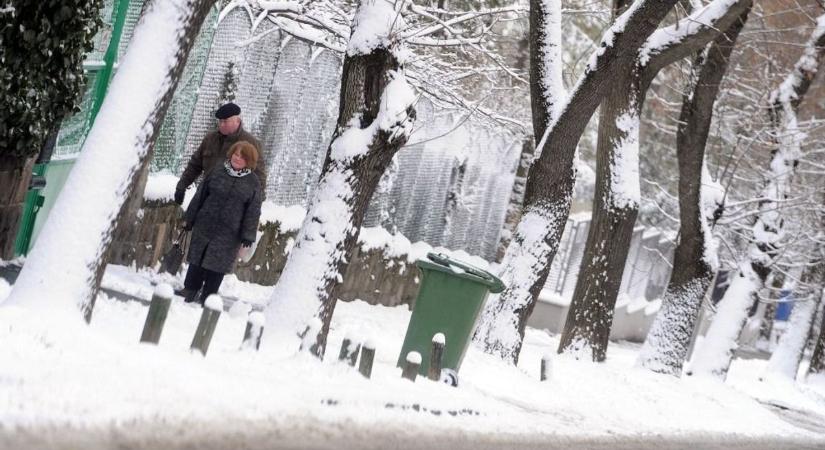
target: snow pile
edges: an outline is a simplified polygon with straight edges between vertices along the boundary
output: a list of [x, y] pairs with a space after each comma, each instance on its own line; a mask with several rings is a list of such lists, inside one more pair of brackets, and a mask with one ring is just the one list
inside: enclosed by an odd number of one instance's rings
[[403, 235], [399, 233], [393, 234], [381, 227], [367, 227], [360, 230], [358, 241], [361, 250], [366, 251], [377, 249], [381, 249], [385, 258], [400, 258], [406, 256], [407, 262], [412, 263], [420, 259], [426, 259], [428, 253], [434, 252], [443, 254], [451, 258], [456, 259], [486, 270], [490, 269], [491, 265], [488, 261], [478, 256], [469, 254], [462, 250], [450, 250], [443, 247], [433, 247], [428, 243], [420, 241], [413, 244]]
[[148, 201], [158, 201], [173, 202], [174, 194], [179, 177], [168, 171], [160, 171], [162, 172], [152, 173], [148, 176], [144, 192], [144, 199]]
[[265, 201], [262, 206], [260, 221], [262, 225], [268, 223], [277, 223], [281, 232], [287, 232], [299, 230], [304, 220], [307, 213], [306, 209], [299, 205], [294, 205], [288, 206], [278, 205], [270, 201]]
[[[348, 45], [347, 54], [351, 56], [358, 55], [367, 55], [377, 48], [384, 48], [389, 47], [392, 30], [404, 28], [404, 22], [402, 17], [394, 8], [394, 3], [387, 0], [364, 0], [360, 3], [353, 20], [352, 33]], [[405, 2], [397, 2], [401, 5]]]
[[367, 251], [375, 249], [382, 249], [386, 258], [396, 258], [410, 254], [412, 245], [408, 239], [401, 233], [392, 234], [384, 228], [378, 227], [370, 227], [368, 228], [363, 228], [359, 234], [358, 242], [362, 250]]

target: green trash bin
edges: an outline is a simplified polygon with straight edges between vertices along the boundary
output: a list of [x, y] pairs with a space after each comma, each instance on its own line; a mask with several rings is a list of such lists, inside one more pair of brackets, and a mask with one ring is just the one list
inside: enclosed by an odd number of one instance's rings
[[422, 362], [419, 373], [423, 375], [428, 373], [433, 335], [443, 333], [446, 339], [446, 344], [441, 367], [458, 371], [461, 364], [478, 316], [488, 294], [502, 292], [505, 286], [500, 279], [486, 271], [437, 253], [428, 253], [428, 260], [418, 260], [416, 264], [421, 272], [420, 288], [409, 323], [397, 364], [401, 367], [410, 351], [417, 351], [422, 355]]

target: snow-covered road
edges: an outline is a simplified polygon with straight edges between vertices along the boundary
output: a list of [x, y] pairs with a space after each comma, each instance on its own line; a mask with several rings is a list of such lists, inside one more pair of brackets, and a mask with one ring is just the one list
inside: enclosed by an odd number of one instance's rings
[[545, 435], [540, 436], [473, 433], [458, 432], [450, 434], [413, 434], [401, 428], [360, 428], [344, 422], [337, 426], [313, 426], [311, 421], [296, 419], [277, 426], [267, 423], [210, 424], [206, 423], [168, 424], [125, 423], [89, 430], [82, 430], [59, 427], [0, 431], [0, 450], [40, 449], [45, 450], [164, 449], [168, 450], [285, 449], [386, 450], [392, 449], [499, 450], [504, 449], [535, 450], [574, 449], [649, 450], [679, 449], [726, 450], [738, 449], [747, 450], [822, 450], [822, 442], [789, 438], [758, 438], [712, 434], [673, 436], [660, 435], [601, 437], [583, 435], [578, 437]]
[[[356, 370], [330, 356], [324, 362], [291, 351], [282, 354], [278, 346], [265, 339], [260, 352], [238, 351], [248, 312], [235, 307], [222, 316], [206, 358], [188, 350], [202, 310], [175, 299], [159, 346], [137, 343], [148, 309], [140, 302], [122, 302], [100, 296], [91, 326], [68, 327], [16, 308], [0, 309], [0, 449], [256, 449], [260, 448], [375, 449], [593, 448], [640, 449], [824, 449], [825, 432], [815, 425], [825, 417], [825, 382], [799, 384], [759, 382], [765, 360], [736, 360], [726, 383], [690, 377], [680, 379], [652, 374], [634, 367], [639, 344], [613, 342], [606, 362], [599, 365], [555, 355], [550, 381], [539, 382], [539, 361], [558, 346], [557, 336], [528, 328], [519, 367], [512, 367], [471, 347], [466, 354], [458, 389], [421, 379], [414, 383], [401, 379], [396, 363], [410, 314], [406, 307], [386, 308], [358, 301], [337, 306], [329, 340], [333, 356], [346, 335], [372, 340], [378, 346], [371, 380], [364, 379]], [[122, 292], [151, 294], [150, 281], [124, 268], [112, 283]], [[267, 288], [229, 280], [226, 295], [255, 300], [268, 297]]]

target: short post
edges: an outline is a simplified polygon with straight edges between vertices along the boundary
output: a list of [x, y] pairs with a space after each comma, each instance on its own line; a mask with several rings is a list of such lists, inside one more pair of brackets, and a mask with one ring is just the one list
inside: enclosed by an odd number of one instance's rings
[[403, 369], [402, 377], [414, 382], [416, 378], [419, 371], [420, 366], [422, 359], [421, 354], [415, 351], [412, 351], [407, 354], [406, 359], [406, 363]]
[[223, 302], [220, 296], [216, 294], [212, 294], [207, 299], [204, 305], [203, 311], [190, 348], [192, 350], [199, 350], [205, 357], [210, 343], [223, 307]]
[[359, 365], [359, 372], [365, 377], [369, 379], [372, 371], [375, 352], [375, 345], [372, 340], [368, 340], [362, 347]]
[[360, 343], [356, 343], [350, 336], [346, 336], [343, 341], [339, 354], [338, 359], [340, 361], [346, 361], [351, 367], [355, 366], [361, 346]]
[[265, 318], [262, 312], [254, 311], [248, 315], [248, 319], [241, 347], [242, 350], [247, 349], [251, 349], [258, 350], [260, 346]]
[[141, 336], [140, 341], [154, 344], [158, 344], [167, 317], [171, 302], [174, 293], [172, 287], [166, 283], [162, 283], [157, 286], [153, 294]]
[[540, 380], [545, 381], [550, 379], [552, 375], [552, 357], [549, 352], [542, 357], [541, 362]]
[[443, 354], [444, 354], [446, 339], [444, 334], [439, 332], [433, 336], [432, 341], [430, 364], [428, 374], [428, 378], [433, 381], [440, 381], [441, 375]]

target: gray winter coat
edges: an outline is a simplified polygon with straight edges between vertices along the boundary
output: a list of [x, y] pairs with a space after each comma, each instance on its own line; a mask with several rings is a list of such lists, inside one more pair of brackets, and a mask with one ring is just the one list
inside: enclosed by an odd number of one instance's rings
[[200, 185], [185, 214], [185, 221], [193, 226], [187, 261], [208, 270], [223, 273], [231, 272], [243, 239], [251, 241], [255, 240], [261, 211], [262, 195], [261, 185], [255, 173], [249, 172], [244, 176], [238, 177], [229, 174], [226, 168], [221, 165], [211, 171]]

